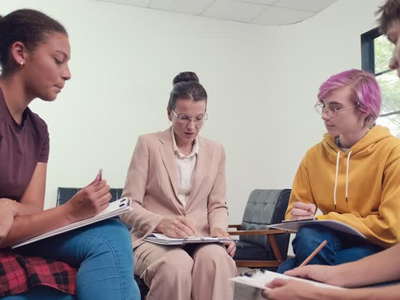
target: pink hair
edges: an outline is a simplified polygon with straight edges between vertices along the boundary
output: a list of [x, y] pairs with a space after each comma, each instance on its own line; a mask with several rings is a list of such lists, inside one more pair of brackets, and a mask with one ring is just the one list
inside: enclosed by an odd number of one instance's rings
[[380, 88], [374, 75], [363, 70], [351, 69], [332, 76], [321, 85], [318, 95], [318, 100], [322, 101], [333, 91], [350, 86], [351, 88], [351, 99], [357, 107], [358, 110], [362, 112], [367, 113], [367, 117], [365, 119], [365, 124], [371, 124], [380, 116], [381, 103], [382, 101]]

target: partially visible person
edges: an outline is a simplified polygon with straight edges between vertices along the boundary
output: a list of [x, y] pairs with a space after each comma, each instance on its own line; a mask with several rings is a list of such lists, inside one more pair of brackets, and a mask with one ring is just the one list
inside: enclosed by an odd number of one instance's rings
[[235, 264], [232, 258], [236, 248], [233, 242], [226, 245], [210, 244], [183, 246], [163, 246], [150, 243], [143, 240], [147, 235], [156, 232], [178, 238], [196, 235], [204, 236], [227, 237], [228, 215], [226, 200], [225, 155], [223, 147], [218, 143], [198, 135], [207, 117], [207, 93], [200, 83], [196, 74], [192, 72], [182, 72], [174, 79], [167, 110], [168, 119], [172, 122], [172, 126], [165, 131], [139, 136], [128, 171], [123, 195], [132, 199], [132, 211], [121, 216], [121, 219], [132, 227], [131, 233], [134, 250], [135, 274], [142, 278], [150, 290], [147, 296], [147, 300], [162, 299], [187, 300], [192, 299], [197, 300], [212, 299], [217, 300], [233, 298], [233, 286], [228, 280], [236, 274]]
[[[299, 283], [293, 280], [283, 280], [281, 279], [273, 281], [269, 287], [263, 291], [263, 296], [268, 299], [273, 300], [288, 300], [323, 299], [340, 300], [344, 299], [353, 300], [361, 299], [366, 300], [380, 299], [381, 300], [395, 300], [400, 299], [400, 284], [398, 284], [400, 277], [400, 245], [398, 242], [396, 245], [379, 253], [364, 258], [356, 261], [335, 266], [331, 266], [311, 265], [294, 269], [285, 273], [287, 275], [310, 279], [338, 286], [345, 287], [341, 290], [326, 289], [313, 286], [309, 284]], [[387, 0], [378, 10], [380, 30], [395, 46], [393, 56], [390, 61], [389, 67], [394, 70], [400, 75], [400, 0]], [[359, 287], [377, 285], [382, 284], [382, 286], [363, 288], [356, 288]], [[398, 213], [392, 212], [394, 217], [398, 218]]]
[[[319, 299], [336, 300], [356, 300], [360, 299], [367, 300], [396, 300], [400, 299], [400, 284], [398, 284], [400, 277], [400, 243], [389, 249], [357, 261], [345, 264], [334, 266], [311, 265], [297, 268], [286, 272], [286, 275], [304, 278], [326, 283], [344, 288], [340, 289], [323, 288], [293, 280], [277, 279], [272, 282], [263, 292], [263, 296], [270, 300], [315, 300]], [[390, 283], [379, 287], [365, 287], [384, 283]]]
[[12, 250], [8, 247], [19, 242], [74, 222], [91, 217], [107, 207], [111, 196], [106, 181], [98, 178], [81, 190], [64, 205], [43, 212], [47, 164], [49, 152], [49, 135], [46, 123], [28, 107], [32, 100], [39, 98], [45, 101], [54, 101], [71, 76], [68, 64], [71, 55], [67, 32], [61, 24], [48, 16], [36, 10], [20, 9], [0, 18], [0, 64], [2, 69], [0, 79], [0, 260], [0, 298], [6, 300], [43, 300], [47, 299], [108, 300], [141, 299], [133, 277], [133, 258], [129, 234], [124, 225], [115, 220], [105, 221]]

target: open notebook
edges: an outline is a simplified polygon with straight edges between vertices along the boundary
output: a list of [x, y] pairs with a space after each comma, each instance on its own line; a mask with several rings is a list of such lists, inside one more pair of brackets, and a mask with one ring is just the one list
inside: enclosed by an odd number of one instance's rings
[[307, 219], [309, 220], [296, 220], [284, 221], [281, 223], [273, 224], [266, 226], [269, 228], [279, 229], [286, 230], [290, 232], [297, 232], [301, 227], [311, 225], [319, 225], [324, 226], [337, 231], [353, 235], [362, 238], [366, 239], [365, 235], [364, 235], [356, 229], [342, 222], [337, 221], [333, 220], [314, 220]]
[[183, 245], [187, 244], [206, 243], [222, 243], [232, 241], [232, 239], [228, 237], [228, 238], [223, 237], [219, 238], [208, 237], [194, 236], [186, 238], [172, 238], [167, 236], [163, 234], [155, 233], [154, 233], [144, 238], [144, 240], [155, 244], [166, 245]]
[[130, 205], [131, 200], [128, 198], [122, 198], [113, 202], [104, 210], [98, 214], [90, 218], [73, 223], [34, 237], [15, 245], [11, 248], [16, 248], [50, 237], [63, 233], [101, 221], [110, 218], [117, 216], [131, 210], [132, 209]]
[[258, 289], [266, 289], [266, 285], [273, 281], [274, 279], [279, 278], [299, 281], [317, 286], [326, 288], [341, 289], [341, 287], [339, 287], [327, 284], [309, 280], [300, 278], [292, 277], [282, 274], [269, 271], [258, 271], [254, 275], [250, 277], [246, 276], [238, 276], [230, 279], [238, 285], [249, 286]]

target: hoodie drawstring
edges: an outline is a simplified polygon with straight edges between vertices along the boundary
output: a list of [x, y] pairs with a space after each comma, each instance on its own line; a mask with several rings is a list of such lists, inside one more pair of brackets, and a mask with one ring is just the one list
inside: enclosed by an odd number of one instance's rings
[[352, 152], [350, 150], [349, 153], [347, 157], [346, 175], [346, 187], [345, 191], [346, 203], [348, 203], [348, 183], [349, 171], [350, 157]]
[[[337, 207], [337, 199], [336, 195], [337, 189], [338, 179], [339, 165], [340, 155], [340, 151], [337, 152], [336, 167], [335, 179], [334, 192], [334, 207], [335, 211]], [[346, 174], [345, 183], [346, 181], [345, 191], [346, 203], [348, 203], [348, 183], [349, 171], [350, 157], [352, 152], [350, 150], [349, 153], [347, 157]]]
[[337, 204], [336, 195], [337, 187], [338, 175], [339, 167], [340, 151], [337, 152], [336, 169], [335, 179], [334, 192], [334, 208], [336, 211]]

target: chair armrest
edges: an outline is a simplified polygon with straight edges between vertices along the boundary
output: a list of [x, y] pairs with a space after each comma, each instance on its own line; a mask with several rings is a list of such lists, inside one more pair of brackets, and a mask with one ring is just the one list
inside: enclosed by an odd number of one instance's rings
[[231, 235], [240, 235], [238, 236], [245, 235], [267, 235], [270, 242], [271, 247], [276, 259], [281, 264], [283, 260], [274, 236], [276, 234], [280, 234], [288, 232], [286, 230], [274, 229], [267, 229], [265, 230], [245, 230], [229, 231], [227, 232]]
[[231, 235], [239, 235], [237, 236], [246, 235], [269, 235], [286, 233], [288, 231], [277, 229], [268, 229], [264, 230], [245, 230], [229, 231], [227, 232]]
[[232, 224], [228, 225], [228, 228], [237, 228], [235, 229], [240, 230], [241, 226], [241, 224]]

